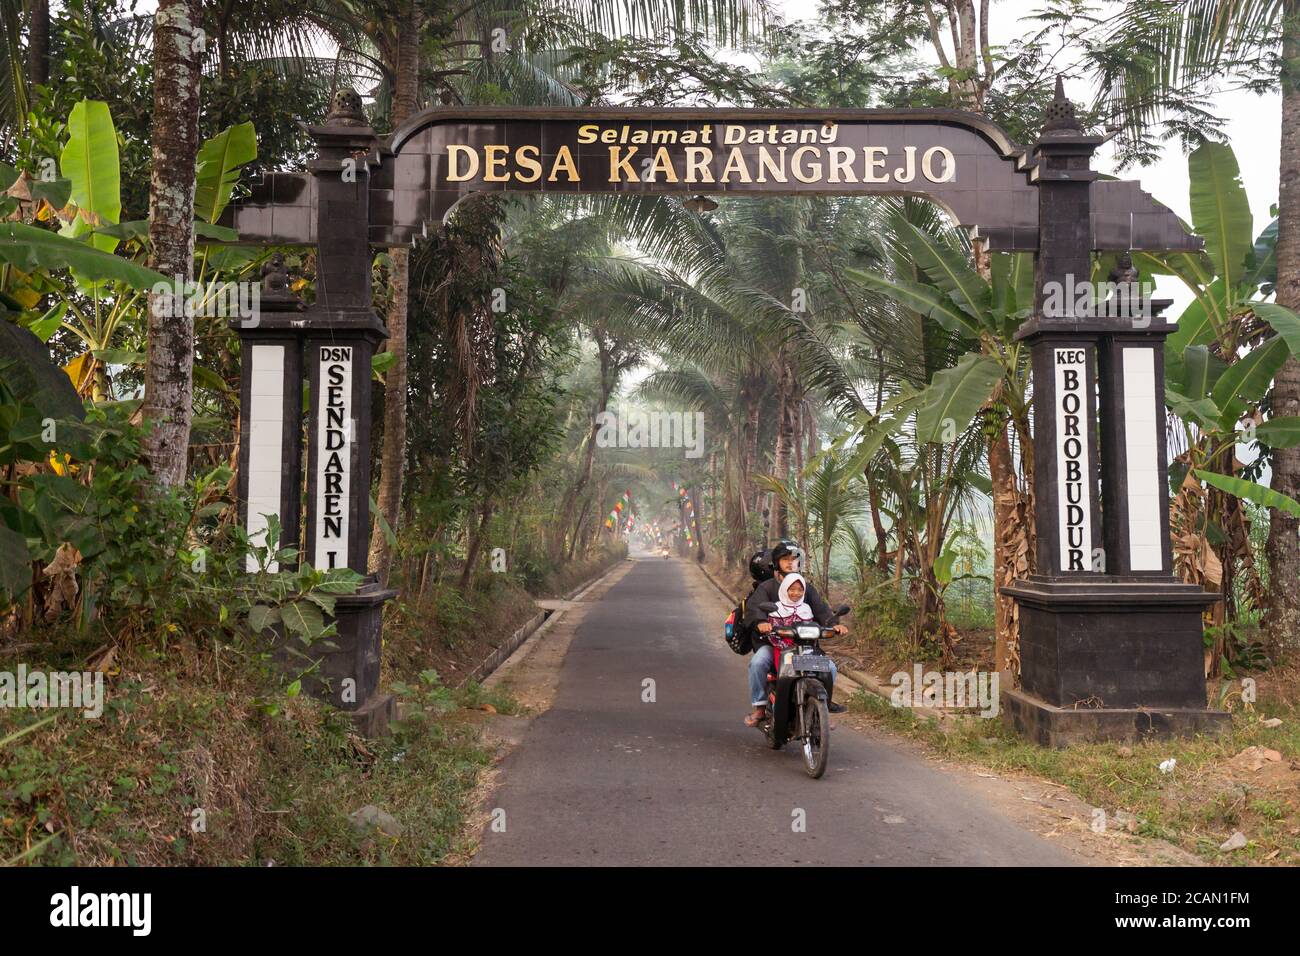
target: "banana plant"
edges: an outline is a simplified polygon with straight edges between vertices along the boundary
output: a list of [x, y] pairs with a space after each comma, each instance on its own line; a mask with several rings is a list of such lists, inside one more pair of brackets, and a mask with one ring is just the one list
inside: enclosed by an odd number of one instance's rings
[[[108, 366], [144, 364], [144, 354], [138, 335], [123, 343], [121, 334], [143, 310], [149, 288], [171, 280], [141, 266], [147, 254], [148, 221], [120, 222], [121, 202], [117, 135], [109, 109], [105, 103], [86, 100], [75, 105], [66, 124], [67, 139], [60, 155], [60, 170], [67, 184], [66, 201], [56, 209], [63, 226], [57, 233], [21, 223], [6, 224], [7, 230], [28, 243], [23, 265], [49, 264], [68, 267], [75, 281], [75, 293], [49, 278], [31, 291], [56, 294], [60, 300], [47, 312], [24, 323], [45, 342], [60, 328], [82, 341], [86, 349], [64, 368], [80, 392], [99, 402], [109, 397]], [[200, 237], [221, 240], [238, 238], [233, 231], [215, 224], [229, 202], [242, 166], [256, 159], [256, 136], [251, 122], [224, 129], [202, 145], [197, 158], [195, 231]], [[208, 312], [206, 297], [222, 294], [221, 286], [206, 284], [210, 266], [247, 272], [255, 262], [252, 254], [201, 246], [196, 257], [196, 278], [204, 291], [201, 300], [193, 304], [199, 314]], [[222, 391], [226, 383], [214, 371], [195, 365], [196, 383]], [[0, 230], [0, 256], [6, 256], [5, 230]], [[48, 250], [54, 249], [63, 250], [62, 260]]]
[[[1235, 154], [1227, 144], [1205, 143], [1188, 157], [1192, 229], [1206, 240], [1204, 252], [1163, 255], [1135, 253], [1134, 264], [1145, 273], [1177, 276], [1195, 297], [1179, 318], [1177, 331], [1166, 340], [1167, 404], [1182, 418], [1214, 437], [1217, 444], [1232, 437], [1238, 421], [1262, 401], [1274, 374], [1288, 356], [1300, 348], [1300, 315], [1269, 301], [1276, 279], [1276, 218], [1254, 239], [1253, 221]], [[1290, 447], [1300, 435], [1300, 421], [1277, 419], [1255, 426], [1254, 433], [1272, 447]]]
[[849, 541], [853, 531], [851, 522], [863, 513], [866, 505], [866, 488], [860, 472], [851, 469], [848, 455], [837, 447], [822, 451], [805, 466], [800, 481], [782, 480], [776, 476], [760, 475], [756, 480], [761, 487], [778, 495], [792, 512], [792, 520], [810, 529], [809, 543], [818, 553], [816, 564], [808, 570], [814, 577], [814, 584], [825, 594], [829, 593], [831, 552], [836, 544]]
[[32, 330], [45, 342], [58, 327], [58, 322], [51, 323], [51, 316], [61, 317], [66, 308], [55, 307], [40, 316], [31, 312], [46, 294], [60, 290], [60, 285], [49, 276], [64, 269], [85, 276], [91, 281], [115, 281], [125, 287], [143, 289], [162, 279], [161, 275], [138, 264], [86, 243], [28, 223], [25, 219], [48, 220], [55, 210], [67, 206], [71, 193], [71, 181], [62, 178], [34, 179], [26, 172], [0, 162], [0, 313]]
[[1186, 348], [1204, 344], [1230, 363], [1240, 349], [1268, 331], [1269, 320], [1251, 321], [1255, 305], [1266, 302], [1276, 281], [1276, 241], [1278, 224], [1276, 218], [1256, 237], [1253, 233], [1253, 220], [1234, 150], [1225, 143], [1204, 143], [1188, 159], [1192, 229], [1206, 241], [1203, 252], [1166, 254], [1134, 253], [1133, 262], [1143, 273], [1178, 277], [1195, 298], [1178, 319], [1178, 330], [1166, 340], [1166, 375], [1179, 381]]
[[[928, 350], [926, 377], [912, 389], [902, 389], [878, 416], [861, 416], [856, 463], [867, 469], [892, 468], [889, 436], [904, 436], [919, 446], [915, 456], [936, 466], [946, 457], [952, 462], [947, 474], [930, 473], [926, 531], [914, 562], [924, 586], [920, 599], [942, 607], [942, 593], [935, 570], [948, 525], [943, 506], [952, 492], [981, 486], [994, 497], [995, 570], [1007, 583], [1020, 573], [1016, 556], [1029, 549], [1019, 546], [1032, 537], [1031, 510], [1024, 501], [1032, 482], [1032, 438], [1029, 427], [1029, 354], [1014, 336], [1032, 306], [1034, 289], [1032, 258], [1027, 255], [990, 255], [988, 279], [974, 268], [964, 245], [898, 217], [889, 231], [894, 252], [889, 271], [854, 271], [849, 277], [884, 297], [927, 328], [943, 330], [944, 348]], [[1002, 613], [997, 634], [1000, 653], [1014, 644], [1014, 617]], [[969, 453], [986, 443], [988, 477], [979, 471], [980, 457]], [[1011, 450], [1013, 438], [1019, 447], [1019, 475]], [[946, 622], [939, 616], [940, 631], [947, 635]]]
[[[985, 453], [982, 428], [964, 428], [952, 442], [927, 441], [916, 422], [931, 397], [926, 389], [907, 392], [886, 405], [879, 416], [859, 420], [855, 444], [847, 451], [846, 475], [860, 475], [865, 471], [878, 496], [880, 512], [896, 544], [892, 552], [895, 584], [902, 592], [905, 582], [917, 611], [912, 627], [912, 642], [918, 650], [934, 646], [945, 661], [951, 656], [956, 633], [946, 618], [944, 595], [945, 554], [952, 527], [971, 517], [981, 507], [980, 498], [991, 491], [991, 484], [980, 468]], [[828, 454], [838, 453], [839, 439]]]
[[[1234, 611], [1237, 599], [1262, 600], [1262, 586], [1254, 566], [1248, 513], [1238, 505], [1236, 498], [1288, 511], [1270, 489], [1247, 479], [1234, 451], [1239, 444], [1257, 443], [1264, 453], [1250, 471], [1260, 471], [1270, 449], [1300, 445], [1300, 417], [1263, 415], [1263, 408], [1275, 375], [1289, 356], [1300, 353], [1300, 315], [1269, 300], [1276, 282], [1276, 218], [1257, 235], [1235, 153], [1227, 144], [1205, 143], [1188, 156], [1192, 229], [1206, 240], [1203, 252], [1162, 255], [1135, 253], [1134, 263], [1144, 273], [1176, 276], [1194, 295], [1165, 344], [1166, 402], [1181, 424], [1183, 449], [1171, 469], [1171, 528], [1176, 565], [1186, 578], [1219, 590], [1224, 600], [1212, 611], [1216, 624]], [[1223, 655], [1214, 651], [1208, 660], [1215, 667]]]

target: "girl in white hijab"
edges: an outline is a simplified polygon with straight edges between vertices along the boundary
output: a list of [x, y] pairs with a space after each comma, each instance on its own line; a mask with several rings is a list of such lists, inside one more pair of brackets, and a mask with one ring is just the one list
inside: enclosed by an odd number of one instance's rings
[[769, 621], [775, 626], [788, 626], [797, 622], [814, 620], [811, 607], [803, 600], [808, 588], [803, 577], [799, 572], [786, 575], [781, 582], [778, 591], [778, 605], [776, 610], [769, 613]]

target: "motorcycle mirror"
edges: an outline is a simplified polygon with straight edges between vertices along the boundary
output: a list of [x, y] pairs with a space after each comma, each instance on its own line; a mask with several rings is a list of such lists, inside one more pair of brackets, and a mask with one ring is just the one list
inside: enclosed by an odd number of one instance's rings
[[835, 616], [839, 617], [849, 613], [851, 611], [851, 607], [848, 605], [842, 605], [837, 609], [835, 611]]
[[758, 609], [767, 613], [773, 612], [777, 610], [777, 605], [772, 602], [765, 602], [758, 605]]

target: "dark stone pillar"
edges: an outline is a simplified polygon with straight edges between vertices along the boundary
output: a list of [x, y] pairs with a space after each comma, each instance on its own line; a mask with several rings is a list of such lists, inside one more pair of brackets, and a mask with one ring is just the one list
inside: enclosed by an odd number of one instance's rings
[[1076, 288], [1086, 288], [1091, 276], [1090, 192], [1096, 174], [1090, 170], [1090, 158], [1102, 139], [1083, 134], [1058, 80], [1057, 99], [1049, 109], [1045, 129], [1035, 148], [1039, 202], [1039, 245], [1035, 260], [1035, 314], [1017, 334], [1030, 345], [1033, 365], [1036, 562], [1038, 574], [1051, 579], [1085, 578], [1102, 570], [1102, 534], [1099, 505], [1100, 452], [1096, 423], [1097, 337], [1086, 317], [1076, 315]]
[[1021, 687], [1003, 692], [1003, 717], [1023, 734], [1046, 745], [1204, 731], [1221, 725], [1226, 716], [1208, 711], [1203, 677], [1201, 612], [1214, 596], [1173, 579], [1170, 562], [1164, 434], [1163, 337], [1169, 330], [1135, 314], [1078, 307], [1091, 278], [1090, 158], [1102, 139], [1084, 134], [1058, 80], [1057, 95], [1035, 150], [1040, 206], [1035, 313], [1017, 333], [1032, 349], [1037, 573], [1002, 590], [1020, 605]]
[[[370, 168], [378, 161], [378, 141], [365, 119], [358, 95], [348, 89], [339, 93], [325, 125], [307, 128], [318, 145], [319, 156], [308, 166], [317, 183], [317, 300], [305, 311], [305, 371], [310, 388], [306, 517], [303, 539], [303, 558], [319, 569], [348, 567], [366, 576], [370, 522], [371, 402], [371, 357], [387, 332], [371, 301], [371, 252], [368, 240]], [[383, 589], [369, 576], [359, 592], [336, 601], [334, 648], [309, 652], [321, 662], [317, 678], [306, 683], [310, 690], [344, 709], [361, 711], [368, 722], [374, 710], [391, 711], [391, 698], [376, 698], [382, 646], [382, 607], [396, 592]]]

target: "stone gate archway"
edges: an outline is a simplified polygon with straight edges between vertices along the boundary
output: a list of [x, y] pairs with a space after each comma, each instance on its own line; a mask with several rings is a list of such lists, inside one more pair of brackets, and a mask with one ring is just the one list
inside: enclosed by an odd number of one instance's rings
[[[1004, 709], [1021, 731], [1046, 744], [1164, 729], [1200, 729], [1220, 719], [1205, 708], [1200, 612], [1214, 597], [1173, 577], [1168, 524], [1162, 341], [1174, 326], [1155, 320], [1076, 315], [1072, 295], [1050, 305], [1046, 292], [1089, 280], [1093, 251], [1194, 251], [1202, 244], [1134, 182], [1098, 179], [1090, 160], [1103, 139], [1083, 132], [1059, 84], [1043, 132], [1031, 148], [1017, 146], [985, 117], [951, 110], [562, 109], [497, 107], [438, 108], [422, 111], [384, 140], [368, 126], [356, 93], [341, 93], [324, 125], [308, 127], [320, 150], [306, 174], [269, 174], [226, 217], [244, 242], [315, 245], [317, 252], [316, 301], [306, 309], [286, 291], [282, 276], [270, 273], [259, 323], [238, 329], [244, 349], [239, 491], [242, 518], [252, 536], [264, 529], [263, 513], [279, 513], [287, 542], [300, 539], [302, 408], [296, 399], [304, 376], [310, 387], [303, 553], [315, 567], [349, 567], [365, 575], [369, 532], [370, 358], [387, 333], [371, 305], [371, 247], [405, 244], [439, 226], [459, 199], [482, 191], [680, 195], [914, 195], [933, 200], [991, 249], [1035, 254], [1035, 310], [1018, 333], [1032, 354], [1037, 574], [1004, 590], [1020, 603], [1022, 688], [1004, 693]], [[390, 595], [373, 583], [338, 604], [339, 650], [324, 662], [331, 700], [350, 709], [376, 707], [382, 603]]]

